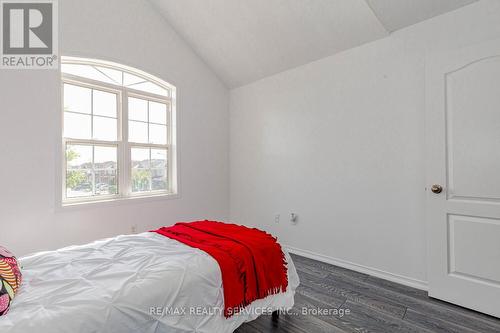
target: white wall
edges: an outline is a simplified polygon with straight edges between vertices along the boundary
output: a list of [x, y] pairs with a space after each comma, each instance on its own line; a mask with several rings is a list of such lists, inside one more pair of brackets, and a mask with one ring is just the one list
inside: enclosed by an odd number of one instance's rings
[[119, 205], [96, 205], [84, 208], [56, 210], [56, 176], [59, 115], [59, 76], [56, 71], [42, 70], [0, 70], [0, 244], [10, 249], [18, 256], [34, 251], [57, 248], [65, 245], [83, 243], [96, 239], [130, 232], [132, 224], [137, 224], [138, 231], [143, 231], [178, 221], [202, 218], [226, 219], [228, 215], [228, 175], [229, 169], [228, 146], [228, 91], [217, 78], [146, 1], [140, 0], [65, 0], [60, 2], [61, 54], [92, 57], [114, 61], [138, 68], [155, 75], [175, 85], [178, 92], [177, 104], [180, 121], [180, 199], [131, 202]]
[[[266, 229], [276, 234], [284, 244], [367, 267], [414, 279], [421, 282], [426, 280], [426, 248], [424, 190], [424, 151], [425, 63], [426, 54], [500, 37], [500, 1], [484, 0], [478, 3], [394, 33], [389, 37], [282, 73], [231, 91], [230, 109], [231, 219]], [[290, 212], [299, 213], [299, 223], [293, 227], [284, 215]], [[274, 223], [274, 214], [282, 214], [280, 225]]]

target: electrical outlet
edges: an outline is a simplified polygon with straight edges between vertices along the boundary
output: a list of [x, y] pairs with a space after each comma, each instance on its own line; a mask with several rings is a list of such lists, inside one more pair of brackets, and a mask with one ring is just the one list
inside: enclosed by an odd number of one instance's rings
[[297, 224], [298, 220], [298, 215], [294, 213], [291, 213], [290, 216], [290, 222], [293, 224]]
[[280, 214], [276, 214], [275, 217], [275, 223], [279, 223], [280, 221]]
[[136, 234], [137, 232], [137, 225], [135, 224], [131, 226], [131, 232], [132, 234]]

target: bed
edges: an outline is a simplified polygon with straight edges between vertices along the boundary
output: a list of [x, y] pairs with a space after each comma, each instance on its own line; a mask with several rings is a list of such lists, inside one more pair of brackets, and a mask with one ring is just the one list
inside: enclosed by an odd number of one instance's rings
[[241, 313], [226, 318], [222, 312], [224, 296], [220, 269], [216, 260], [203, 251], [156, 233], [148, 232], [135, 235], [124, 235], [98, 241], [85, 245], [68, 247], [55, 251], [44, 252], [20, 258], [23, 274], [23, 283], [8, 314], [0, 318], [0, 333], [111, 332], [202, 332], [217, 333], [232, 332], [243, 323], [253, 320], [263, 313], [292, 308], [294, 301], [294, 294], [299, 282], [294, 265], [288, 253], [283, 249], [287, 266], [288, 290], [254, 301], [243, 309]]

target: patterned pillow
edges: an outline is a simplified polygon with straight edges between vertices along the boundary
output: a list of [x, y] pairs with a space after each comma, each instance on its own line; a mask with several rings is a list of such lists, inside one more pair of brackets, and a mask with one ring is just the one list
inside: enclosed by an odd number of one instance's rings
[[22, 275], [16, 259], [11, 252], [4, 248], [0, 246], [0, 316], [5, 315], [8, 311], [11, 303], [21, 284], [22, 279]]

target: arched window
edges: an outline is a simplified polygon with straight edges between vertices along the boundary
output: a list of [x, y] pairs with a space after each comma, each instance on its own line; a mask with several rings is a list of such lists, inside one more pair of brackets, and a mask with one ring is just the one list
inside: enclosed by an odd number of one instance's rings
[[175, 87], [147, 73], [122, 65], [105, 61], [67, 57], [63, 57], [61, 63], [63, 107], [63, 204], [76, 203], [134, 197], [172, 194], [176, 193], [175, 136]]

